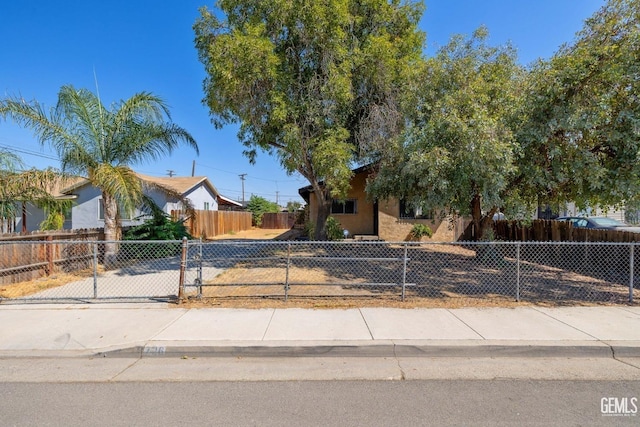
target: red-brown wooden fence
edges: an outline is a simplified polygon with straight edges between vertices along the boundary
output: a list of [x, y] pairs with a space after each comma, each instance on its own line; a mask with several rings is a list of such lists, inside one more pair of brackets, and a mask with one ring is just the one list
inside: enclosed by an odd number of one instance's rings
[[297, 216], [296, 217], [296, 213], [283, 212], [279, 213], [264, 213], [262, 217], [261, 228], [264, 229], [290, 229], [295, 225]]
[[87, 268], [93, 261], [93, 250], [84, 243], [73, 243], [76, 242], [104, 240], [104, 234], [102, 229], [92, 229], [90, 230], [79, 230], [44, 232], [36, 232], [28, 234], [13, 233], [0, 235], [0, 284], [7, 284], [33, 280], [62, 271], [76, 270]]
[[500, 220], [494, 222], [493, 232], [496, 240], [511, 241], [539, 241], [543, 242], [550, 241], [601, 242], [640, 242], [640, 233], [626, 231], [591, 229], [574, 227], [569, 222], [550, 220], [534, 220], [530, 222]]
[[[197, 210], [195, 217], [188, 218], [185, 224], [193, 237], [207, 239], [219, 235], [251, 229], [252, 225], [252, 217], [250, 212], [226, 211], [213, 211]], [[171, 214], [174, 219], [179, 218], [182, 213], [181, 211], [172, 211]]]

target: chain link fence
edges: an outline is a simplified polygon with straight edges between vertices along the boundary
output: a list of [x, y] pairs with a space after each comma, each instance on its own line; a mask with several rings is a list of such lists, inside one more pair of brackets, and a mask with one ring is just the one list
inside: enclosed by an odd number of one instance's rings
[[[391, 298], [399, 301], [433, 299], [464, 299], [562, 304], [601, 303], [623, 304], [637, 300], [640, 284], [640, 268], [634, 268], [640, 245], [635, 243], [541, 242], [484, 242], [432, 243], [360, 241], [323, 242], [301, 241], [122, 241], [118, 242], [78, 241], [55, 241], [51, 242], [0, 242], [0, 302], [124, 300], [176, 300], [180, 298], [276, 298], [284, 300], [295, 298]], [[105, 256], [106, 249], [115, 250], [115, 256]]]

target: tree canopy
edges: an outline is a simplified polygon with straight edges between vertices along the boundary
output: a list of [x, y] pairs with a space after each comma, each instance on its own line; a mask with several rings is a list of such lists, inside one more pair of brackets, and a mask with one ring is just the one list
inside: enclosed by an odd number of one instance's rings
[[514, 189], [508, 185], [517, 172], [514, 164], [517, 146], [510, 124], [512, 111], [516, 104], [523, 71], [517, 64], [515, 51], [510, 46], [492, 47], [486, 43], [488, 31], [480, 27], [470, 38], [456, 36], [433, 57], [428, 59], [425, 67], [419, 78], [418, 90], [416, 94], [417, 106], [403, 137], [388, 145], [386, 155], [382, 158], [378, 174], [368, 185], [368, 191], [376, 198], [394, 197], [403, 199], [411, 206], [461, 215], [471, 215], [481, 238], [482, 231], [497, 209], [503, 206]]
[[574, 201], [579, 207], [615, 205], [640, 194], [640, 104], [640, 0], [609, 0], [605, 6], [588, 19], [573, 43], [565, 45], [548, 61], [540, 61], [530, 72], [517, 133], [521, 151], [519, 165], [522, 185], [538, 195], [542, 202], [556, 204]]
[[216, 4], [223, 17], [205, 8], [201, 9], [201, 16], [195, 24], [196, 46], [207, 73], [204, 85], [206, 102], [216, 127], [232, 123], [240, 124], [239, 137], [251, 162], [255, 161], [258, 150], [264, 150], [278, 157], [284, 169], [290, 173], [298, 172], [311, 182], [317, 202], [316, 238], [326, 238], [325, 222], [330, 210], [331, 199], [344, 197], [349, 187], [352, 162], [377, 156], [386, 142], [400, 131], [404, 123], [407, 95], [422, 60], [423, 35], [416, 27], [422, 13], [422, 4], [395, 0], [333, 0], [321, 2], [313, 0], [221, 0]]
[[415, 115], [408, 118], [411, 123], [397, 143], [388, 145], [377, 177], [369, 183], [368, 189], [374, 197], [396, 196], [427, 208], [440, 208], [449, 213], [472, 216], [477, 238], [481, 238], [496, 211], [503, 207], [512, 213], [532, 212], [535, 205], [548, 203], [559, 207], [573, 201], [580, 207], [616, 205], [640, 195], [640, 97], [640, 0], [611, 0], [588, 20], [573, 42], [564, 46], [548, 61], [541, 60], [525, 71], [517, 66], [513, 50], [509, 47], [490, 47], [486, 45], [486, 33], [482, 28], [467, 40], [457, 36], [433, 58], [429, 59], [416, 96], [417, 106]]
[[262, 218], [264, 213], [275, 213], [280, 212], [280, 208], [277, 204], [257, 195], [252, 195], [248, 203], [247, 204], [246, 209], [252, 213], [252, 220], [255, 225], [259, 227], [262, 222]]

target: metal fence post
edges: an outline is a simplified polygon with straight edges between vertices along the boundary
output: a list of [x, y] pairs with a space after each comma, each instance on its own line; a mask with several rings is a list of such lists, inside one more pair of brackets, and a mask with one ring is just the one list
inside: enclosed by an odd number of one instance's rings
[[291, 243], [288, 243], [287, 248], [287, 256], [286, 269], [285, 284], [284, 288], [285, 294], [285, 302], [286, 302], [288, 298], [289, 282], [289, 274], [291, 258]]
[[98, 258], [98, 243], [99, 242], [95, 241], [93, 247], [93, 298], [97, 300], [97, 278]]
[[197, 273], [198, 293], [197, 298], [200, 299], [202, 298], [202, 294], [203, 272], [203, 242], [201, 237], [199, 240], [199, 249]]
[[630, 267], [629, 288], [629, 302], [631, 303], [633, 302], [634, 280], [634, 249], [635, 243], [633, 242], [631, 243], [630, 244]]
[[516, 244], [516, 257], [517, 263], [516, 282], [516, 301], [520, 303], [520, 250], [521, 242], [518, 241]]
[[180, 267], [179, 285], [178, 294], [178, 301], [179, 303], [183, 300], [184, 296], [184, 291], [185, 273], [187, 258], [187, 238], [183, 236], [182, 247], [182, 251]]
[[404, 248], [403, 272], [402, 281], [402, 294], [401, 299], [404, 303], [405, 299], [406, 279], [407, 269], [408, 249], [408, 245], [409, 244], [405, 243]]
[[53, 275], [55, 266], [54, 262], [53, 239], [54, 238], [50, 235], [46, 237], [45, 250], [46, 260], [46, 264], [45, 270], [47, 276]]

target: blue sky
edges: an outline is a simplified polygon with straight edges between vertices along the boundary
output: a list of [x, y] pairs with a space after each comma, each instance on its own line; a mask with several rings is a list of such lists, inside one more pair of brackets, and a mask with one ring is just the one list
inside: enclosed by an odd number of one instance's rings
[[[107, 1], [67, 0], [63, 2], [24, 0], [3, 3], [0, 7], [0, 40], [5, 41], [0, 57], [0, 96], [19, 95], [26, 99], [36, 99], [49, 107], [55, 105], [58, 89], [66, 84], [95, 91], [96, 77], [102, 101], [106, 104], [129, 97], [138, 91], [150, 91], [164, 98], [170, 106], [173, 120], [192, 134], [200, 146], [200, 157], [187, 147], [158, 162], [135, 166], [137, 171], [154, 176], [166, 176], [169, 170], [180, 176], [190, 176], [195, 160], [195, 175], [206, 175], [223, 195], [238, 200], [243, 196], [239, 174], [246, 174], [245, 199], [256, 194], [284, 205], [290, 200], [299, 200], [297, 189], [308, 184], [301, 176], [286, 176], [275, 157], [260, 153], [254, 166], [242, 154], [243, 146], [238, 142], [234, 126], [218, 130], [211, 126], [207, 108], [202, 104], [202, 84], [205, 74], [194, 47], [192, 26], [198, 16], [198, 8], [205, 5], [212, 8], [214, 3], [201, 0], [177, 0], [161, 2], [148, 0], [111, 0]], [[469, 34], [480, 25], [486, 25], [490, 32], [490, 43], [497, 45], [509, 41], [517, 48], [520, 62], [526, 65], [538, 58], [549, 58], [564, 42], [571, 42], [584, 21], [604, 4], [604, 0], [426, 0], [426, 10], [420, 25], [427, 34], [426, 54], [431, 55], [455, 33]], [[0, 147], [11, 150], [20, 156], [28, 167], [60, 166], [54, 152], [39, 145], [30, 132], [7, 122], [0, 122]]]

